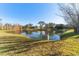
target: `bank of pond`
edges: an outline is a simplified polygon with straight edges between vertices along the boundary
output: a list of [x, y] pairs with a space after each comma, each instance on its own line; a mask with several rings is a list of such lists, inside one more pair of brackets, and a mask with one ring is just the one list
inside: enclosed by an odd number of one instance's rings
[[33, 40], [45, 40], [43, 39], [47, 40], [45, 39], [50, 40], [55, 40], [53, 41], [57, 40], [60, 40], [61, 38], [61, 36], [62, 32], [56, 33], [57, 32], [52, 32], [40, 31], [33, 32], [29, 31], [31, 32], [27, 31], [22, 32], [20, 33], [26, 37], [28, 37]]

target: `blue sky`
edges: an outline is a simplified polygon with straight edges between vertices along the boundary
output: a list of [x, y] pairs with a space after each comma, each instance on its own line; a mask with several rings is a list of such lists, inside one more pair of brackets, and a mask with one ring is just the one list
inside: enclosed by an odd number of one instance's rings
[[51, 22], [59, 24], [61, 23], [65, 23], [64, 19], [56, 15], [57, 14], [61, 14], [58, 8], [58, 5], [54, 3], [55, 4], [47, 3], [3, 3], [5, 4], [1, 3], [3, 4], [0, 3], [0, 18], [3, 20], [0, 22], [5, 23], [19, 24], [23, 25], [31, 23], [35, 25], [38, 24], [39, 21], [43, 21], [47, 23]]

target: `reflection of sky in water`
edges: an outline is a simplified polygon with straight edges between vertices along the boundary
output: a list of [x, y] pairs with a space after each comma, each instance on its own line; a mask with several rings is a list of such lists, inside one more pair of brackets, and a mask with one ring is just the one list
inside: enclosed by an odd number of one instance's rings
[[28, 36], [29, 38], [36, 39], [40, 39], [40, 37], [41, 33], [39, 32], [33, 32], [30, 34], [28, 34], [24, 32], [22, 33], [24, 36]]
[[[33, 32], [30, 34], [29, 34], [25, 32], [22, 33], [22, 35], [27, 36], [32, 39], [36, 39], [37, 40], [41, 39], [45, 39], [46, 36], [44, 31], [42, 32]], [[49, 35], [49, 39], [52, 40], [60, 40], [60, 36], [55, 34], [51, 34], [53, 35]]]
[[55, 40], [60, 40], [60, 36], [56, 34], [51, 36], [50, 35], [50, 39]]
[[35, 32], [31, 32], [33, 33], [28, 35], [28, 36], [33, 37], [39, 37], [40, 33], [40, 32], [35, 33], [37, 32]]

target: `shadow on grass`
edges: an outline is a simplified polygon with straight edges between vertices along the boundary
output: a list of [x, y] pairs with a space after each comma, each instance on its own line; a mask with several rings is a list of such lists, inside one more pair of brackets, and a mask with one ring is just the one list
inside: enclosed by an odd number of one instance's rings
[[[63, 39], [70, 37], [77, 35], [79, 35], [79, 33], [71, 32], [64, 34], [61, 35], [62, 40]], [[78, 36], [78, 38], [79, 38], [79, 37]]]
[[[16, 44], [13, 44], [11, 45], [11, 44], [7, 46], [2, 47], [0, 49], [2, 49], [3, 51], [1, 51], [3, 53], [4, 52], [6, 53], [6, 52], [14, 51], [15, 54], [18, 54], [18, 53], [24, 52], [30, 50], [31, 48], [40, 45], [42, 42], [39, 42], [39, 40], [36, 40], [36, 41], [27, 41], [28, 42], [22, 43], [22, 42], [20, 42]], [[47, 42], [45, 42], [43, 44]], [[5, 50], [5, 49], [7, 49]], [[39, 43], [38, 42], [39, 42]]]

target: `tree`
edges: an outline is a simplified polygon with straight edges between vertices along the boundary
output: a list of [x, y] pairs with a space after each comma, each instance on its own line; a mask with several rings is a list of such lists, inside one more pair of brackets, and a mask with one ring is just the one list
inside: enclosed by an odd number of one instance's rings
[[27, 24], [27, 29], [32, 29], [33, 28], [33, 24]]
[[72, 3], [70, 4], [57, 4], [59, 5], [59, 9], [60, 9], [63, 15], [62, 17], [63, 17], [68, 24], [74, 28], [74, 32], [79, 33], [79, 6], [78, 8], [79, 4], [74, 3], [76, 4]]
[[48, 24], [50, 28], [53, 28], [54, 24], [55, 23], [50, 23]]
[[[2, 23], [0, 21], [0, 31], [2, 28]], [[0, 20], [1, 21], [2, 21], [1, 17]]]
[[53, 31], [54, 29], [55, 24], [53, 23], [47, 23], [49, 24], [45, 24], [45, 30], [48, 31]]
[[58, 30], [60, 29], [60, 30], [65, 28], [65, 25], [63, 24], [58, 24], [54, 27]]
[[43, 28], [43, 25], [46, 23], [43, 21], [39, 21], [38, 24], [40, 24], [40, 30], [44, 29]]

